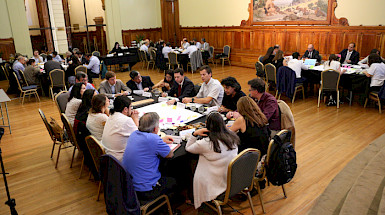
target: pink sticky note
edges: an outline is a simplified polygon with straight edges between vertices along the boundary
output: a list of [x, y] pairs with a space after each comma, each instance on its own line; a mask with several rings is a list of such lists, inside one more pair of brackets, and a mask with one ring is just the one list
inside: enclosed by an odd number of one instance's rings
[[172, 118], [167, 118], [167, 122], [172, 122]]
[[180, 120], [181, 116], [178, 116], [177, 120]]
[[159, 122], [162, 123], [163, 121], [163, 119], [160, 119]]

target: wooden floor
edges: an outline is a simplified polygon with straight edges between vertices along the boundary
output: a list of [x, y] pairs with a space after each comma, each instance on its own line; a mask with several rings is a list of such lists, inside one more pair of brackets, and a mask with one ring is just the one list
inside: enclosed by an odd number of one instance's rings
[[[33, 98], [22, 106], [17, 99], [9, 103], [9, 110], [12, 128], [12, 135], [7, 128], [0, 145], [5, 165], [6, 171], [10, 173], [7, 177], [12, 198], [16, 199], [16, 208], [20, 214], [105, 214], [104, 199], [96, 203], [97, 183], [88, 180], [88, 172], [84, 173], [82, 178], [78, 179], [80, 168], [81, 158], [76, 158], [72, 169], [69, 168], [72, 149], [62, 150], [58, 170], [54, 168], [55, 162], [49, 158], [52, 145], [45, 127], [38, 113], [38, 108], [42, 109], [47, 117], [53, 117], [60, 121], [58, 110], [53, 102], [46, 97], [39, 103]], [[384, 114], [379, 114], [377, 109], [373, 105], [365, 109], [356, 102], [351, 106], [345, 103], [338, 109], [322, 105], [318, 109], [316, 97], [312, 97], [305, 100], [297, 99], [294, 104], [290, 104], [296, 121], [297, 141], [296, 145], [298, 168], [294, 179], [286, 187], [288, 198], [284, 200], [280, 187], [267, 187], [263, 192], [267, 214], [306, 214], [317, 198], [337, 173], [356, 155], [372, 141], [385, 132]], [[233, 76], [237, 78], [247, 94], [247, 81], [255, 77], [255, 70], [246, 68], [225, 66], [219, 67], [213, 69], [213, 77], [220, 80], [228, 76]], [[3, 204], [6, 200], [4, 184], [0, 176], [0, 214], [9, 214], [9, 207]], [[144, 71], [137, 65], [134, 69], [140, 70], [142, 75], [150, 75], [154, 83], [162, 78], [163, 74], [156, 71]], [[231, 204], [245, 214], [251, 214], [247, 201], [240, 204]], [[193, 207], [183, 206], [183, 214], [197, 214]], [[253, 199], [257, 213], [262, 214], [259, 200], [256, 195]], [[186, 74], [195, 83], [201, 82], [199, 74], [190, 74]], [[125, 83], [129, 78], [129, 72], [116, 74]], [[4, 80], [0, 86], [6, 87]]]

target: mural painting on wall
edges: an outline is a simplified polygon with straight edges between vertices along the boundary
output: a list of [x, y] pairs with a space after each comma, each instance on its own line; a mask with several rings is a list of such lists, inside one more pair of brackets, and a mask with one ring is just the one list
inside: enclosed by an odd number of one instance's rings
[[306, 22], [311, 22], [328, 21], [328, 16], [329, 0], [253, 0], [253, 22], [279, 22], [283, 21]]

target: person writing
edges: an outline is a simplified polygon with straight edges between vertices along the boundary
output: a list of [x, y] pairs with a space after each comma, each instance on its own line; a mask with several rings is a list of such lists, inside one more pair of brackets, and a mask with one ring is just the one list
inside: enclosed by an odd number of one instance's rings
[[192, 81], [186, 76], [184, 76], [184, 72], [182, 68], [179, 68], [174, 71], [174, 75], [175, 83], [172, 88], [168, 91], [162, 94], [163, 97], [170, 96], [177, 97], [174, 99], [172, 99], [167, 102], [168, 105], [172, 105], [176, 102], [182, 101], [184, 97], [190, 96], [194, 96], [195, 92], [194, 89], [194, 85]]
[[215, 79], [212, 78], [212, 71], [210, 67], [206, 65], [202, 67], [201, 66], [200, 72], [201, 78], [203, 82], [203, 83], [198, 93], [195, 97], [187, 97], [183, 98], [182, 102], [185, 103], [194, 103], [207, 104], [211, 106], [220, 106], [222, 102], [224, 91], [219, 81]]
[[[237, 156], [238, 152], [239, 137], [234, 132], [227, 129], [221, 115], [217, 112], [213, 112], [207, 117], [206, 128], [204, 128], [194, 131], [188, 141], [185, 148], [189, 152], [195, 154], [199, 154], [199, 160], [195, 172], [193, 182], [194, 204], [195, 208], [199, 208], [202, 203], [213, 200], [214, 199], [225, 191], [227, 186], [227, 168], [232, 159]], [[202, 139], [197, 139], [198, 135], [204, 138]]]

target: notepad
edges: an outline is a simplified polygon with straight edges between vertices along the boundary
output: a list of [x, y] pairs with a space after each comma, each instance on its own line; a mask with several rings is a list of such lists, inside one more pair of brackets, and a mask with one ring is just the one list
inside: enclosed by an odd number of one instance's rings
[[170, 148], [172, 152], [176, 151], [181, 145], [182, 144], [167, 144]]

